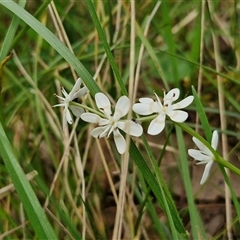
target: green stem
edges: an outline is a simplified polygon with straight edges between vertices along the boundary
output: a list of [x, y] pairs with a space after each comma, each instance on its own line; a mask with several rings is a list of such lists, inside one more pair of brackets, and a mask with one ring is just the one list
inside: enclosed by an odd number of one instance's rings
[[104, 118], [106, 118], [106, 116], [102, 113], [101, 112], [94, 109], [85, 105], [75, 102], [71, 102], [68, 104], [75, 106], [80, 107], [87, 110], [100, 116]]
[[[74, 102], [73, 101], [68, 104], [75, 106], [80, 107], [87, 110], [100, 116], [104, 118], [106, 118], [106, 117], [103, 113], [92, 108], [87, 106], [88, 105], [84, 105], [80, 103]], [[138, 122], [148, 121], [153, 119], [157, 117], [157, 114], [154, 114], [154, 115], [138, 118], [134, 118], [134, 120], [136, 120]]]
[[154, 119], [158, 116], [158, 114], [154, 114], [152, 115], [144, 117], [136, 118], [135, 119], [136, 121], [143, 122], [148, 121]]

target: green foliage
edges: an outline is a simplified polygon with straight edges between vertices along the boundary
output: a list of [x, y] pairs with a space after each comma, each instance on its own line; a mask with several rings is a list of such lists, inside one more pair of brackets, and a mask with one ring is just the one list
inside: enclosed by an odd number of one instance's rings
[[[134, 26], [131, 21], [133, 16], [133, 2], [89, 1], [82, 2], [52, 1], [20, 1], [19, 5], [11, 0], [1, 2], [0, 17], [1, 23], [0, 29], [3, 34], [0, 55], [0, 88], [1, 92], [0, 137], [0, 198], [3, 199], [0, 211], [1, 222], [0, 237], [14, 238], [65, 239], [103, 239], [112, 238], [119, 219], [124, 219], [123, 232], [125, 238], [146, 238], [172, 239], [205, 238], [211, 234], [207, 231], [205, 219], [200, 215], [198, 194], [202, 192], [208, 183], [201, 188], [195, 189], [200, 182], [192, 176], [187, 149], [195, 146], [191, 141], [193, 135], [210, 149], [230, 191], [237, 217], [231, 220], [231, 225], [238, 226], [240, 216], [239, 195], [225, 169], [226, 168], [239, 175], [240, 171], [236, 162], [228, 162], [210, 146], [213, 129], [218, 129], [220, 133], [227, 133], [232, 149], [231, 156], [236, 155], [239, 144], [239, 128], [238, 123], [240, 107], [238, 93], [240, 89], [238, 56], [239, 48], [235, 31], [237, 24], [237, 8], [233, 3], [229, 8], [219, 1], [213, 4], [214, 14], [208, 6], [203, 14], [201, 2], [178, 2], [165, 1], [161, 3], [155, 1], [135, 2], [136, 17]], [[75, 123], [62, 132], [61, 116], [63, 111], [50, 107], [58, 103], [53, 94], [61, 95], [61, 85], [69, 92], [79, 76], [91, 93], [78, 101], [95, 109], [94, 97], [97, 92], [101, 91], [108, 95], [113, 105], [121, 95], [137, 96], [134, 101], [141, 97], [153, 97], [154, 90], [163, 98], [163, 89], [180, 88], [181, 98], [192, 93], [194, 97], [194, 103], [188, 108], [189, 118], [187, 123], [177, 123], [167, 120], [165, 130], [158, 136], [150, 137], [145, 133], [149, 123], [142, 122], [145, 134], [140, 138], [132, 138], [129, 142], [129, 155], [120, 156], [117, 152], [112, 138], [97, 140], [93, 139], [90, 134], [91, 126], [74, 117]], [[222, 93], [226, 101], [225, 117], [228, 123], [227, 129], [220, 130], [218, 99], [219, 93], [217, 76], [221, 76], [223, 87]], [[213, 31], [219, 39], [222, 72], [216, 71], [212, 35]], [[123, 210], [118, 220], [115, 214], [122, 203], [118, 193], [118, 186], [124, 184], [126, 197]], [[130, 163], [127, 170], [127, 181], [118, 178], [122, 164], [129, 156]], [[134, 69], [133, 85], [137, 87], [135, 93], [128, 93], [130, 69]], [[134, 61], [129, 61], [132, 41], [131, 30], [134, 27], [135, 31]], [[202, 68], [201, 97], [196, 92], [200, 68]], [[27, 179], [25, 173], [36, 169], [38, 176], [31, 180]], [[200, 121], [198, 134], [194, 129], [196, 111]], [[213, 236], [222, 237], [227, 227], [223, 226], [221, 233], [214, 231]], [[212, 183], [215, 171], [209, 182], [209, 186], [219, 188]], [[180, 196], [176, 184], [184, 189]], [[11, 190], [1, 188], [13, 183]], [[217, 26], [213, 14], [220, 19]], [[203, 63], [199, 63], [200, 54], [203, 54]], [[204, 44], [204, 49], [200, 48], [202, 40]], [[139, 66], [139, 80], [136, 74]], [[204, 13], [205, 22], [201, 22]]]

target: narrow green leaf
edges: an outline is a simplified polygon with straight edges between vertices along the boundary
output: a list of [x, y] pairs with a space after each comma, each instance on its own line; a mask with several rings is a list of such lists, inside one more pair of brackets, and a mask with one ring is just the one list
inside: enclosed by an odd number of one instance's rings
[[178, 212], [167, 185], [163, 178], [163, 177], [156, 160], [151, 150], [147, 140], [145, 136], [143, 135], [142, 134], [142, 139], [147, 152], [151, 162], [153, 169], [154, 172], [156, 176], [156, 181], [159, 187], [160, 194], [162, 202], [161, 204], [165, 204], [161, 206], [163, 208], [165, 213], [167, 214], [172, 232], [173, 236], [175, 235], [175, 239], [176, 237], [176, 231], [173, 226], [173, 222], [175, 226], [175, 228], [179, 231], [177, 232], [181, 232], [181, 229], [185, 231], [185, 230]]
[[225, 168], [219, 164], [218, 164], [221, 171], [224, 177], [224, 179], [229, 189], [231, 194], [232, 200], [236, 209], [237, 214], [239, 223], [240, 223], [240, 204], [238, 199], [233, 188], [228, 175], [227, 174]]
[[186, 189], [185, 193], [186, 192], [188, 204], [189, 213], [191, 221], [191, 230], [193, 238], [194, 239], [198, 239], [199, 236], [206, 238], [206, 233], [204, 230], [204, 228], [198, 212], [195, 205], [192, 189], [192, 187], [189, 170], [188, 160], [186, 152], [186, 149], [182, 132], [182, 130], [180, 127], [176, 126], [176, 131], [179, 149], [179, 151], [181, 154], [180, 162], [179, 163], [181, 167], [181, 172], [185, 189]]
[[[165, 204], [163, 200], [163, 196], [162, 196], [160, 187], [153, 174], [149, 168], [140, 152], [138, 150], [136, 146], [133, 141], [131, 141], [130, 150], [130, 155], [134, 161], [143, 175], [148, 184], [164, 211], [166, 210], [164, 206], [165, 206]], [[187, 239], [187, 236], [186, 231], [179, 217], [175, 217], [179, 215], [178, 214], [174, 206], [175, 205], [171, 203], [171, 199], [169, 197], [167, 198], [169, 209], [170, 207], [170, 212], [172, 213], [172, 217], [176, 228], [178, 232], [182, 235], [183, 238]], [[163, 182], [163, 179], [160, 181]], [[165, 186], [164, 189], [165, 191]]]
[[[168, 1], [162, 1], [161, 11], [163, 19], [163, 20], [162, 24], [165, 26], [161, 28], [161, 30], [162, 34], [168, 47], [168, 51], [173, 54], [175, 54], [176, 50], [175, 43], [173, 38], [172, 29], [171, 23], [170, 14], [168, 3]], [[179, 77], [178, 76], [177, 59], [173, 57], [170, 58], [171, 64], [171, 69], [173, 73], [173, 80], [175, 84], [176, 87], [179, 87], [180, 83], [178, 80]]]
[[143, 32], [140, 26], [136, 23], [136, 30], [137, 34], [141, 41], [144, 45], [148, 52], [158, 72], [164, 83], [166, 89], [168, 90], [170, 89], [169, 86], [166, 74], [165, 73], [163, 70], [161, 65], [159, 59], [156, 54], [156, 50], [154, 49], [153, 48], [146, 37], [145, 37]]
[[99, 36], [101, 40], [106, 53], [109, 60], [109, 62], [112, 68], [118, 82], [122, 92], [124, 95], [128, 95], [126, 88], [123, 82], [119, 71], [115, 61], [108, 43], [104, 32], [102, 28], [98, 18], [92, 2], [91, 0], [85, 0], [87, 6], [90, 14], [92, 18], [94, 24], [98, 32]]
[[[11, 48], [14, 48], [16, 44], [20, 41], [21, 41], [21, 39], [26, 33], [29, 29], [29, 25], [26, 24], [22, 29], [17, 35], [11, 43]], [[39, 17], [42, 13], [47, 7], [50, 4], [51, 0], [46, 0], [44, 1], [43, 1], [42, 5], [39, 7], [34, 15], [35, 18]], [[19, 4], [21, 4], [22, 1], [21, 0]]]
[[[222, 91], [225, 97], [229, 102], [232, 106], [233, 107], [239, 112], [240, 112], [240, 105], [238, 99], [237, 99], [235, 94], [231, 94], [233, 93], [228, 89], [222, 88]], [[209, 80], [213, 86], [217, 89], [218, 89], [218, 85], [216, 81], [212, 77], [212, 75], [208, 74], [205, 72], [204, 74], [208, 81]], [[233, 79], [228, 77], [228, 78], [224, 76], [221, 76], [225, 78], [226, 78], [231, 81], [232, 81], [234, 80]], [[238, 86], [240, 83], [240, 81], [239, 80], [235, 80], [233, 81], [237, 81]], [[219, 74], [220, 76], [222, 75], [220, 74]], [[228, 111], [224, 112], [227, 113], [227, 112]], [[233, 113], [232, 110], [231, 113]]]
[[100, 91], [100, 89], [90, 74], [82, 64], [77, 58], [59, 39], [41, 23], [36, 19], [29, 13], [24, 9], [14, 2], [10, 0], [8, 1], [1, 1], [0, 4], [1, 4], [16, 15], [32, 28], [35, 31], [41, 36], [60, 54], [76, 71], [90, 91], [93, 96], [98, 92]]
[[201, 122], [204, 132], [205, 135], [208, 142], [211, 142], [212, 134], [212, 132], [206, 115], [204, 109], [200, 100], [196, 91], [195, 90], [195, 89], [192, 85], [192, 91], [194, 96], [194, 100], [196, 104], [196, 106], [197, 112]]
[[[6, 35], [2, 44], [0, 54], [0, 62], [7, 56], [11, 47], [11, 44], [15, 35], [15, 34], [20, 22], [20, 19], [15, 15], [9, 27]], [[22, 7], [24, 7], [26, 3], [26, 0], [22, 1], [20, 1], [19, 5]]]
[[57, 239], [57, 238], [43, 210], [29, 182], [26, 178], [24, 173], [21, 167], [14, 154], [10, 143], [5, 133], [1, 123], [0, 124], [0, 154], [4, 161], [12, 180], [17, 192], [31, 223], [39, 239]]
[[[240, 85], [240, 82], [237, 77], [236, 79], [231, 77], [230, 77], [227, 75], [217, 71], [216, 70], [211, 68], [212, 67], [208, 67], [204, 65], [202, 65], [202, 68], [207, 71], [212, 72], [210, 73], [215, 73], [217, 75], [222, 76], [222, 77], [227, 79], [233, 82], [238, 85]], [[155, 51], [160, 52], [167, 55], [176, 57], [177, 58], [193, 65], [194, 66], [199, 69], [200, 64], [197, 62], [187, 59], [186, 58], [179, 55], [174, 54], [164, 51], [158, 49], [158, 50]]]

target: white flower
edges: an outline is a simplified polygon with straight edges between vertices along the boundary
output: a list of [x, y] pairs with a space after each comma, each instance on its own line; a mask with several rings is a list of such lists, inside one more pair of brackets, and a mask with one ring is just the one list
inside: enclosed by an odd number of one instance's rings
[[164, 91], [163, 105], [161, 102], [159, 98], [156, 93], [154, 93], [157, 99], [157, 101], [152, 100], [154, 99], [148, 98], [141, 98], [139, 99], [140, 103], [138, 103], [134, 104], [132, 110], [141, 115], [149, 115], [154, 113], [158, 114], [156, 118], [152, 120], [148, 128], [148, 134], [152, 135], [156, 135], [160, 133], [164, 128], [165, 127], [165, 123], [166, 115], [170, 117], [173, 121], [178, 122], [183, 122], [187, 119], [188, 115], [188, 113], [184, 111], [177, 109], [181, 109], [186, 107], [191, 104], [193, 100], [193, 96], [189, 96], [181, 101], [177, 103], [174, 104], [172, 103], [178, 99], [180, 94], [180, 90], [177, 88], [173, 88], [175, 89], [170, 90], [166, 95]]
[[69, 107], [73, 113], [76, 117], [80, 117], [81, 115], [84, 111], [81, 107], [74, 106], [68, 104], [75, 99], [80, 97], [84, 95], [87, 91], [87, 87], [80, 88], [81, 82], [82, 82], [80, 78], [78, 78], [75, 84], [69, 94], [66, 91], [62, 86], [62, 94], [65, 96], [63, 97], [56, 95], [54, 95], [60, 99], [60, 103], [56, 105], [55, 105], [52, 107], [62, 106], [64, 107], [63, 118], [63, 128], [64, 130], [68, 122], [70, 125], [73, 122], [71, 114], [69, 110]]
[[[188, 150], [188, 154], [196, 160], [200, 162], [196, 163], [197, 165], [202, 164], [206, 164], [200, 183], [201, 185], [205, 182], [209, 175], [211, 167], [214, 161], [214, 156], [212, 153], [204, 144], [194, 137], [192, 139], [199, 149], [199, 150], [194, 149], [190, 149]], [[215, 150], [217, 149], [218, 141], [218, 132], [215, 130], [213, 133], [211, 143], [212, 148]]]
[[124, 96], [120, 97], [116, 104], [115, 111], [112, 116], [111, 106], [110, 102], [106, 95], [102, 93], [97, 93], [95, 96], [95, 100], [98, 108], [105, 116], [105, 118], [102, 118], [96, 114], [90, 113], [82, 113], [81, 117], [84, 121], [92, 123], [96, 123], [99, 127], [97, 127], [91, 131], [91, 135], [96, 138], [101, 138], [106, 136], [109, 137], [111, 133], [113, 133], [114, 139], [118, 152], [122, 155], [126, 150], [126, 143], [124, 138], [118, 129], [120, 129], [129, 134], [138, 137], [142, 135], [143, 130], [140, 124], [130, 120], [124, 120], [120, 121], [120, 119], [127, 114], [130, 108], [130, 102], [128, 97]]

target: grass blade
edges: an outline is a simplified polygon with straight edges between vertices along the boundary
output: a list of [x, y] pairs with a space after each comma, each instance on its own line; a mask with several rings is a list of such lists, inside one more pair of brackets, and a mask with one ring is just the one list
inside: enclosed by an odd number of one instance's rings
[[181, 153], [180, 163], [182, 176], [184, 185], [185, 186], [188, 203], [188, 208], [191, 221], [192, 231], [191, 230], [193, 239], [198, 239], [199, 236], [206, 238], [206, 234], [204, 231], [203, 225], [198, 212], [195, 205], [194, 200], [189, 170], [189, 166], [188, 166], [186, 150], [183, 136], [182, 131], [180, 127], [176, 126], [177, 139], [178, 139], [179, 150]]
[[109, 60], [109, 62], [112, 68], [118, 82], [122, 92], [124, 95], [128, 95], [126, 88], [123, 82], [117, 66], [115, 61], [108, 43], [104, 32], [102, 28], [98, 18], [92, 2], [91, 0], [87, 0], [85, 1], [94, 24], [98, 32], [99, 36], [101, 40], [106, 53]]
[[196, 109], [202, 125], [206, 138], [208, 142], [211, 142], [212, 134], [212, 132], [208, 122], [208, 120], [203, 107], [201, 102], [194, 87], [192, 85], [192, 93], [193, 91], [194, 100], [196, 104]]
[[30, 184], [26, 178], [24, 173], [15, 156], [13, 150], [0, 122], [0, 153], [4, 161], [10, 175], [13, 183], [20, 198], [25, 210], [34, 229], [39, 239], [57, 239], [57, 238], [43, 210]]
[[[131, 140], [130, 150], [130, 154], [136, 164], [143, 175], [149, 186], [150, 187], [161, 206], [164, 210], [165, 212], [164, 206], [165, 206], [161, 192], [162, 192], [159, 185], [156, 180], [153, 174], [150, 170], [143, 157], [133, 142]], [[181, 234], [183, 238], [187, 238], [186, 232], [179, 217], [175, 217], [178, 216], [178, 212], [176, 215], [176, 210], [174, 206], [168, 196], [168, 200], [167, 198], [169, 209], [170, 207], [170, 212], [171, 212], [175, 227], [180, 234]], [[165, 187], [163, 185], [164, 189], [165, 191]]]
[[76, 71], [86, 85], [93, 96], [98, 92], [100, 91], [100, 89], [90, 74], [83, 65], [78, 59], [60, 40], [50, 31], [41, 23], [25, 10], [20, 7], [19, 5], [12, 1], [5, 1], [0, 3], [1, 4], [16, 15], [21, 19], [48, 42]]

